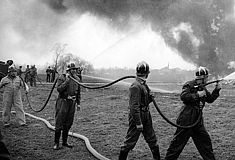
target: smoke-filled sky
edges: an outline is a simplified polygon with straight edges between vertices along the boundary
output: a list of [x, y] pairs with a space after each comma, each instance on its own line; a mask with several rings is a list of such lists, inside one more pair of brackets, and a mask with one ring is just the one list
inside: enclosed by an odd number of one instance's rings
[[[122, 67], [134, 68], [139, 61], [144, 60], [149, 63], [151, 68], [161, 68], [169, 64], [171, 68], [176, 67], [184, 69], [193, 69], [197, 66], [202, 65], [212, 68], [217, 68], [231, 61], [235, 61], [234, 50], [235, 40], [233, 40], [235, 28], [234, 1], [230, 0], [147, 0], [93, 0], [89, 1], [85, 0], [26, 0], [22, 1], [16, 0], [1, 0], [0, 3], [0, 47], [1, 60], [13, 59], [18, 64], [27, 64], [46, 65], [52, 63], [55, 55], [52, 49], [56, 43], [66, 44], [65, 53], [71, 53], [80, 57], [91, 63], [95, 68]], [[216, 33], [214, 36], [212, 32]]]

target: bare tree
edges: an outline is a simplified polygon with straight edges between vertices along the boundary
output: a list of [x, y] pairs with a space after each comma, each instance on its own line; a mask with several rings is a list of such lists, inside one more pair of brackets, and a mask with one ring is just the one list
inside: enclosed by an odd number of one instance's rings
[[65, 47], [68, 45], [66, 44], [56, 43], [52, 49], [52, 51], [55, 53], [54, 66], [57, 71], [59, 57], [63, 54], [64, 54], [65, 50]]

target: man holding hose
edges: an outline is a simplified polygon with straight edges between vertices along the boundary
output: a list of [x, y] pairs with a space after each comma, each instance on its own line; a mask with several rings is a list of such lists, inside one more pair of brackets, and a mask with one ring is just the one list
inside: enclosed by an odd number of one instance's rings
[[62, 146], [65, 147], [72, 148], [73, 146], [67, 143], [68, 135], [70, 129], [73, 123], [75, 111], [76, 106], [77, 106], [77, 110], [80, 110], [80, 97], [81, 99], [80, 92], [80, 85], [75, 82], [71, 79], [68, 77], [70, 76], [74, 78], [79, 81], [80, 81], [79, 77], [77, 75], [77, 68], [74, 63], [71, 63], [66, 70], [67, 74], [63, 74], [58, 77], [57, 86], [57, 90], [59, 93], [56, 103], [55, 110], [56, 110], [55, 119], [55, 136], [53, 149], [58, 151], [59, 147], [59, 141], [62, 131]]
[[[196, 79], [185, 83], [183, 86], [182, 91], [180, 97], [184, 104], [177, 120], [177, 124], [184, 126], [190, 125], [196, 121], [198, 117], [200, 110], [204, 107], [205, 103], [213, 103], [219, 96], [219, 92], [221, 88], [218, 83], [216, 85], [211, 94], [203, 84], [206, 84], [208, 79], [208, 70], [204, 67], [199, 67], [196, 73]], [[192, 137], [193, 141], [204, 160], [215, 160], [214, 154], [213, 152], [211, 140], [209, 135], [205, 128], [204, 123], [202, 118], [197, 125], [193, 128], [185, 129], [177, 128], [172, 141], [171, 142], [166, 154], [165, 160], [176, 160], [179, 156], [183, 149], [187, 143], [190, 137]]]

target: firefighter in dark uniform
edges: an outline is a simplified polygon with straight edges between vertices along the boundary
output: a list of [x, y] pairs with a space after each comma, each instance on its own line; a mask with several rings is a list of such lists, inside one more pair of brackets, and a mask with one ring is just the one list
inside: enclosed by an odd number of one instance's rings
[[150, 90], [147, 85], [146, 82], [149, 73], [149, 65], [145, 62], [141, 62], [137, 65], [136, 70], [136, 72], [137, 76], [135, 82], [130, 86], [129, 91], [129, 127], [123, 146], [121, 146], [121, 150], [119, 156], [119, 160], [126, 160], [128, 155], [128, 152], [134, 148], [138, 140], [141, 133], [142, 133], [151, 150], [154, 160], [160, 160], [159, 146], [157, 144], [157, 140], [152, 124], [152, 120], [151, 115], [149, 109], [149, 105], [152, 101], [153, 100], [153, 96], [154, 95], [150, 94]]
[[[199, 110], [203, 108], [205, 103], [213, 103], [219, 96], [219, 92], [221, 88], [218, 82], [211, 94], [206, 87], [199, 87], [208, 82], [208, 70], [204, 67], [199, 67], [196, 73], [196, 79], [185, 83], [183, 86], [182, 91], [180, 97], [184, 104], [180, 113], [177, 119], [177, 124], [184, 126], [193, 124], [197, 119], [199, 114]], [[179, 156], [183, 149], [187, 143], [190, 137], [192, 137], [192, 139], [201, 156], [202, 156], [204, 160], [215, 160], [215, 159], [212, 147], [212, 143], [209, 135], [205, 128], [204, 123], [202, 118], [198, 124], [194, 127], [189, 129], [185, 129], [177, 128], [172, 141], [171, 142], [166, 154], [165, 160], [176, 160]]]
[[75, 111], [76, 106], [78, 111], [79, 109], [80, 111], [80, 96], [81, 98], [80, 91], [80, 86], [75, 82], [71, 79], [68, 77], [71, 76], [74, 78], [79, 81], [79, 79], [77, 75], [77, 68], [74, 63], [71, 63], [66, 70], [67, 74], [63, 74], [58, 77], [57, 86], [57, 90], [59, 93], [56, 103], [55, 110], [56, 110], [55, 119], [55, 136], [53, 149], [58, 150], [59, 148], [59, 141], [62, 130], [62, 146], [70, 148], [74, 147], [73, 146], [67, 143], [68, 135], [70, 129], [73, 123]]

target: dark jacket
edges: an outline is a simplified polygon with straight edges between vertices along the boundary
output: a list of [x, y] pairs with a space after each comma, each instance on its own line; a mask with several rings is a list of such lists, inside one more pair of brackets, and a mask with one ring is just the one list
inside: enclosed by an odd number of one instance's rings
[[141, 111], [148, 111], [149, 107], [149, 105], [152, 101], [152, 99], [149, 93], [150, 91], [148, 87], [145, 83], [145, 81], [137, 77], [135, 82], [130, 86], [129, 91], [129, 96], [130, 100], [129, 101], [129, 105], [130, 113], [133, 117], [136, 125], [138, 125], [142, 124], [141, 117]]
[[[76, 101], [79, 106], [80, 103], [81, 96], [80, 91], [80, 85], [77, 84], [77, 83], [70, 79], [68, 80], [66, 80], [66, 78], [64, 74], [63, 74], [58, 77], [57, 88], [58, 93], [59, 91], [59, 98], [63, 98], [65, 99], [69, 96], [76, 96]], [[77, 77], [73, 77], [76, 79], [79, 81], [79, 78]]]
[[196, 80], [192, 80], [194, 81], [189, 81], [184, 84], [182, 90], [180, 97], [184, 104], [182, 108], [179, 116], [177, 120], [177, 123], [183, 125], [188, 125], [194, 123], [198, 117], [200, 107], [203, 107], [204, 104], [202, 103], [212, 103], [219, 97], [219, 93], [220, 89], [216, 89], [216, 87], [212, 92], [212, 93], [209, 92], [206, 87], [202, 87], [204, 88], [202, 89], [206, 91], [206, 95], [203, 99], [199, 97], [198, 92], [197, 94], [198, 89], [193, 86], [197, 86]]

